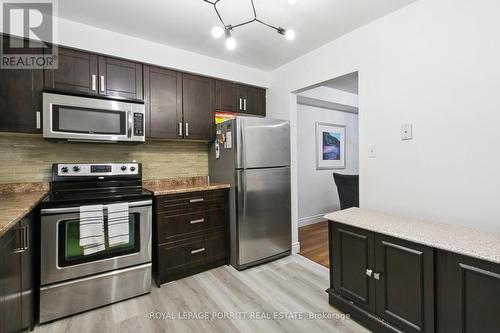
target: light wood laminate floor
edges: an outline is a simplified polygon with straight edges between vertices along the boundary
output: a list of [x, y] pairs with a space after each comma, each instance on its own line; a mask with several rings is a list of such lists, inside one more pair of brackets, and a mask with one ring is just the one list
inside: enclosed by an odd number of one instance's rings
[[326, 267], [329, 267], [328, 231], [328, 222], [326, 221], [321, 222], [305, 226], [299, 228], [300, 255], [301, 255], [309, 259]]
[[[167, 284], [160, 288], [154, 287], [150, 294], [77, 315], [48, 324], [39, 326], [35, 329], [36, 333], [48, 332], [52, 333], [107, 332], [173, 332], [177, 333], [190, 332], [250, 332], [341, 332], [360, 333], [369, 332], [349, 318], [313, 319], [280, 319], [279, 316], [290, 316], [296, 311], [307, 317], [312, 313], [325, 316], [340, 315], [338, 311], [329, 305], [325, 291], [329, 284], [329, 274], [326, 268], [298, 255], [293, 255], [276, 261], [240, 272], [229, 266], [221, 267], [190, 277]], [[235, 317], [235, 312], [246, 313], [248, 318], [217, 319], [212, 316], [212, 320], [190, 319], [178, 320], [168, 319], [150, 319], [150, 313], [157, 311], [171, 318], [190, 311], [197, 312], [227, 312]], [[256, 319], [249, 316], [269, 316], [278, 316], [270, 319]]]

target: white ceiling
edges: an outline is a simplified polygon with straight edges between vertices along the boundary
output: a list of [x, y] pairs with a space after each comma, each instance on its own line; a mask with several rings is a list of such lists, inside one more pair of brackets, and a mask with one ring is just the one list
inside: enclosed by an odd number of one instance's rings
[[[74, 21], [188, 50], [212, 57], [226, 60], [264, 70], [272, 70], [316, 48], [380, 17], [406, 5], [416, 0], [298, 0], [295, 5], [289, 5], [287, 0], [254, 0], [258, 17], [274, 25], [296, 30], [296, 39], [290, 42], [274, 31], [257, 23], [234, 30], [233, 35], [237, 42], [237, 49], [233, 51], [226, 50], [223, 39], [217, 40], [212, 38], [210, 32], [212, 27], [220, 23], [211, 5], [201, 0], [73, 0], [59, 2], [59, 16]], [[252, 18], [251, 0], [221, 0], [218, 6], [226, 23], [234, 25]]]

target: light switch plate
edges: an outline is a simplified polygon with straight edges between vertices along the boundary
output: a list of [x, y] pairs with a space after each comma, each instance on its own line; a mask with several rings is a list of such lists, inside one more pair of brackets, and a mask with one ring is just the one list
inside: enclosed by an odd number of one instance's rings
[[376, 158], [376, 145], [369, 145], [368, 148], [368, 157], [371, 158]]
[[404, 140], [411, 140], [413, 135], [412, 130], [412, 124], [402, 124], [401, 127], [401, 139]]

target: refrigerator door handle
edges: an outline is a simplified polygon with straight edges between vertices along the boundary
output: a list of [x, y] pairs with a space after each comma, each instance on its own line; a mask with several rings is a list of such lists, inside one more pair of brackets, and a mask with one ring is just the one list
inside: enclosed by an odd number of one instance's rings
[[238, 213], [239, 219], [238, 217], [239, 223], [245, 222], [244, 221], [246, 217], [247, 203], [247, 185], [245, 180], [246, 176], [245, 171], [238, 171], [239, 175], [238, 180], [238, 198], [240, 210], [239, 215]]

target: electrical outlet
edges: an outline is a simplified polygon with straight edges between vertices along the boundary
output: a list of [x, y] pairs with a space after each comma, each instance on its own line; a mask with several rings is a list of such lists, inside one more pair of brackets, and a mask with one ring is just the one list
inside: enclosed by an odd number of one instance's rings
[[401, 139], [404, 140], [411, 140], [412, 138], [412, 124], [402, 124], [401, 127]]
[[376, 158], [376, 145], [369, 145], [368, 148], [368, 157], [371, 158]]

